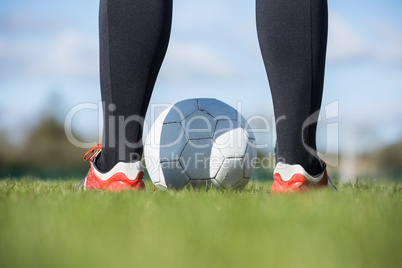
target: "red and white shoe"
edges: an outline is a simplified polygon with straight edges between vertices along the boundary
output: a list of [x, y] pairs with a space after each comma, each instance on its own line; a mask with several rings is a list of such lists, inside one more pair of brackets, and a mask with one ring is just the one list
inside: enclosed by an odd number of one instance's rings
[[271, 193], [279, 193], [298, 192], [300, 193], [312, 189], [316, 189], [326, 187], [336, 190], [336, 188], [333, 184], [328, 175], [326, 169], [326, 165], [324, 162], [323, 165], [324, 171], [320, 174], [316, 176], [312, 176], [305, 171], [301, 165], [293, 165], [281, 163], [278, 163], [274, 170], [274, 180], [273, 184], [271, 188]]
[[97, 158], [102, 149], [102, 145], [98, 144], [89, 150], [84, 156], [84, 161], [90, 161], [90, 168], [88, 173], [84, 180], [81, 183], [81, 184], [85, 190], [91, 189], [106, 190], [106, 191], [111, 190], [116, 192], [127, 189], [132, 190], [142, 189], [146, 187], [143, 181], [143, 176], [144, 174], [141, 162], [139, 161], [131, 163], [126, 163], [120, 162], [115, 165], [109, 172], [103, 173], [98, 170], [95, 164]]

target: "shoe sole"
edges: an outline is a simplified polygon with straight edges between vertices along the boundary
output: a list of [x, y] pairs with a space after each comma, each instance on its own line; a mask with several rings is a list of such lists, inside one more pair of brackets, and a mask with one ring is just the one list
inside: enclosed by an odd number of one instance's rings
[[110, 191], [119, 192], [125, 190], [140, 190], [145, 188], [145, 184], [143, 181], [143, 172], [140, 172], [136, 180], [132, 181], [130, 181], [127, 179], [121, 180], [117, 179], [113, 179], [114, 176], [112, 176], [110, 182], [106, 181], [102, 181], [99, 183], [95, 184], [95, 187], [87, 187], [87, 176], [85, 177], [83, 185], [84, 186], [84, 190], [99, 190]]
[[300, 174], [296, 174], [292, 177], [290, 181], [284, 182], [281, 178], [279, 174], [274, 174], [274, 181], [271, 188], [271, 194], [282, 193], [300, 193], [314, 189], [319, 189], [325, 187], [327, 187], [333, 190], [337, 190], [328, 176], [326, 175], [319, 183], [315, 184], [310, 183], [304, 176]]

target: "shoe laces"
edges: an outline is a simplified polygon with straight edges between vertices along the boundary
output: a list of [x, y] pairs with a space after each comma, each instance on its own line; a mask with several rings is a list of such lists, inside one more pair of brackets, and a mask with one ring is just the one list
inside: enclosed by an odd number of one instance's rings
[[[84, 155], [83, 159], [84, 161], [93, 160], [98, 154], [101, 151], [102, 147], [102, 143], [99, 143], [93, 147]], [[85, 177], [84, 180], [82, 180], [80, 184], [75, 187], [75, 191], [76, 190], [83, 188], [85, 181]]]
[[93, 147], [84, 155], [83, 159], [84, 161], [93, 160], [101, 150], [102, 148], [102, 143], [100, 143], [98, 144]]

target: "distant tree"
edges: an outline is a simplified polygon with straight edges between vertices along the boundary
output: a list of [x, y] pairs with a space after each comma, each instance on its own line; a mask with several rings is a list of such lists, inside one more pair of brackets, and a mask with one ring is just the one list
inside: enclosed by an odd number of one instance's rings
[[400, 142], [384, 148], [378, 153], [377, 158], [378, 165], [381, 170], [395, 172], [402, 173], [402, 141], [400, 141]]
[[86, 150], [86, 149], [77, 148], [68, 141], [65, 135], [63, 126], [53, 117], [42, 118], [40, 122], [28, 135], [16, 158], [12, 164], [27, 168], [64, 169], [70, 169], [81, 168], [86, 165], [82, 162], [82, 157]]

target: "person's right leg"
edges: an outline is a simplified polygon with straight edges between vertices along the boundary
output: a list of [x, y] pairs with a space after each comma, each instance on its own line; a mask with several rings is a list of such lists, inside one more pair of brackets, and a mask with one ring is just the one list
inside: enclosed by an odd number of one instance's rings
[[90, 150], [84, 159], [91, 160], [91, 167], [83, 183], [86, 189], [106, 189], [119, 190], [127, 187], [136, 188], [143, 188], [142, 171], [140, 160], [143, 152], [142, 139], [142, 125], [157, 76], [164, 58], [167, 48], [170, 34], [172, 15], [172, 0], [100, 0], [100, 74], [104, 121], [103, 141], [100, 154], [95, 152], [100, 150], [99, 145]]
[[[277, 165], [275, 171], [283, 174], [284, 180], [292, 178], [292, 174], [301, 173], [312, 180], [318, 180], [325, 172], [325, 168], [318, 156], [316, 150], [316, 131], [318, 115], [321, 103], [323, 88], [327, 38], [328, 16], [327, 0], [257, 0], [257, 27], [260, 46], [269, 80], [273, 101], [276, 121], [277, 137], [276, 151]], [[277, 167], [284, 166], [282, 170]]]
[[104, 126], [102, 148], [102, 152], [96, 163], [97, 167], [103, 172], [107, 172], [118, 162], [130, 162], [140, 160], [142, 153], [142, 127], [140, 121], [144, 119], [156, 79], [166, 52], [170, 34], [172, 15], [172, 0], [100, 0], [100, 68], [102, 100], [104, 104]]

